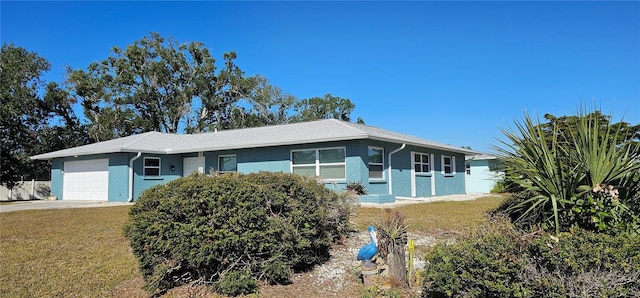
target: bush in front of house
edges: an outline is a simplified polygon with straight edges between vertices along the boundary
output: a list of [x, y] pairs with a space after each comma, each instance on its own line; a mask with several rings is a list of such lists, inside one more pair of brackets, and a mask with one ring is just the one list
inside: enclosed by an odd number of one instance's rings
[[422, 297], [523, 297], [526, 293], [519, 275], [526, 265], [525, 261], [520, 257], [525, 248], [517, 240], [517, 234], [514, 230], [506, 231], [491, 230], [487, 233], [471, 236], [454, 244], [441, 243], [432, 248], [426, 257], [422, 293]]
[[567, 233], [562, 233], [555, 237], [545, 232], [523, 235], [510, 228], [500, 230], [488, 228], [489, 231], [468, 238], [454, 244], [439, 244], [430, 251], [426, 258], [422, 297], [640, 297], [640, 238], [623, 235], [614, 236], [577, 229]]
[[528, 245], [528, 255], [529, 263], [522, 275], [531, 290], [532, 296], [538, 297], [553, 293], [558, 297], [640, 297], [640, 238], [623, 235], [614, 236], [592, 232], [581, 229], [574, 229], [567, 233], [560, 234], [557, 241], [550, 236], [534, 238]]
[[135, 255], [138, 259], [148, 290], [164, 290], [187, 283], [209, 284], [214, 291], [227, 295], [249, 294], [257, 291], [259, 279], [270, 283], [288, 283], [292, 271], [304, 269], [327, 260], [329, 247], [333, 240], [343, 238], [351, 207], [346, 197], [328, 189], [314, 180], [289, 174], [275, 173], [259, 173], [250, 175], [228, 174], [216, 176], [194, 175], [172, 181], [164, 185], [153, 187], [143, 193], [130, 212], [130, 220], [125, 229], [125, 234], [129, 239]]

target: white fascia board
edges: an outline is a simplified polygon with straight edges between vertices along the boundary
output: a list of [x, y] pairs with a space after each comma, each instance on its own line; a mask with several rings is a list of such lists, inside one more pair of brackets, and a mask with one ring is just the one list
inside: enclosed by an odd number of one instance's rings
[[416, 146], [420, 147], [429, 148], [447, 151], [459, 153], [462, 153], [466, 155], [474, 155], [479, 154], [474, 151], [461, 148], [457, 148], [452, 146], [444, 145], [427, 144], [403, 140], [399, 139], [395, 139], [379, 137], [369, 137], [369, 139], [388, 142], [399, 144], [405, 143], [408, 145]]

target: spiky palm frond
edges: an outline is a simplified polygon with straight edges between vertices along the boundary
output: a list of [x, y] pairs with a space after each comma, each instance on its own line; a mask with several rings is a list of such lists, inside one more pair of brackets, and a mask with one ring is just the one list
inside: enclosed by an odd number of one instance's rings
[[[616, 181], [624, 180], [636, 172], [640, 170], [640, 162], [636, 153], [631, 146], [622, 146], [619, 144], [620, 134], [620, 130], [613, 131], [611, 121], [607, 119], [606, 123], [601, 123], [600, 119], [592, 113], [587, 115], [584, 110], [581, 110], [576, 124], [576, 131], [571, 135], [575, 149], [576, 164], [582, 168], [586, 175], [586, 179], [581, 188], [584, 190], [590, 190], [602, 184], [610, 184]], [[603, 132], [600, 127], [605, 127]]]
[[584, 173], [580, 171], [578, 166], [571, 163], [570, 159], [571, 153], [563, 144], [568, 139], [555, 126], [551, 135], [545, 132], [538, 119], [533, 120], [529, 115], [525, 114], [523, 121], [515, 121], [515, 129], [502, 129], [502, 133], [506, 136], [507, 140], [499, 141], [504, 147], [494, 147], [500, 157], [505, 160], [506, 169], [514, 181], [526, 189], [535, 193], [536, 195], [520, 203], [513, 206], [507, 212], [513, 211], [517, 209], [521, 211], [519, 221], [532, 216], [538, 217], [534, 221], [551, 223], [559, 234], [559, 209], [566, 203], [570, 202], [574, 191], [584, 177]]

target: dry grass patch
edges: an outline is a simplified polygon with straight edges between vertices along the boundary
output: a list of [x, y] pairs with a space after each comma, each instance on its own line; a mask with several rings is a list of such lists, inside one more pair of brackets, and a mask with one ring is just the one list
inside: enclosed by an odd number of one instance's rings
[[[0, 297], [146, 297], [150, 295], [141, 289], [144, 283], [128, 243], [121, 230], [128, 219], [129, 206], [48, 210], [19, 211], [0, 214]], [[503, 198], [493, 196], [471, 201], [426, 203], [396, 207], [406, 218], [410, 233], [417, 235], [448, 238], [462, 233], [484, 221], [484, 212], [499, 205]], [[269, 296], [288, 297], [319, 297], [316, 272], [304, 273], [293, 285], [262, 288]], [[365, 230], [368, 225], [376, 222], [384, 210], [377, 208], [359, 208], [352, 220], [358, 230]], [[184, 288], [168, 291], [167, 297], [186, 297], [202, 295], [206, 297], [219, 297], [201, 288]], [[359, 296], [359, 285], [354, 288], [349, 287], [342, 290], [348, 297]], [[417, 248], [416, 258], [420, 256], [424, 248]]]
[[[497, 207], [503, 202], [504, 198], [500, 196], [487, 196], [475, 200], [467, 201], [447, 201], [427, 203], [421, 203], [399, 206], [392, 208], [401, 212], [406, 218], [405, 222], [409, 227], [410, 232], [425, 234], [452, 233], [457, 234], [469, 232], [469, 229], [474, 227], [485, 220], [485, 212]], [[376, 223], [382, 216], [384, 210], [380, 208], [358, 208], [357, 215], [353, 220], [357, 229], [362, 230], [372, 223]]]
[[93, 297], [110, 296], [110, 291], [119, 283], [138, 276], [137, 264], [122, 233], [122, 227], [128, 218], [128, 206], [115, 207], [24, 211], [2, 213], [0, 224], [0, 286], [0, 297], [47, 297], [58, 296]]

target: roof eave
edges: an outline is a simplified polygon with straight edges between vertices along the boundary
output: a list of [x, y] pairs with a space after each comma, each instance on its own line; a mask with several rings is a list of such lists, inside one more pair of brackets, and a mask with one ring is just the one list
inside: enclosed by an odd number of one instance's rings
[[48, 153], [32, 156], [29, 158], [32, 160], [50, 160], [56, 158], [73, 157], [95, 155], [101, 154], [122, 153], [135, 153], [140, 152], [148, 154], [170, 154], [174, 152], [168, 151], [170, 152], [165, 151], [157, 150], [135, 149], [119, 148], [118, 150], [92, 151], [81, 152], [77, 153], [65, 154], [54, 154], [57, 152]]
[[452, 146], [441, 145], [443, 146], [435, 145], [429, 145], [421, 143], [409, 141], [398, 139], [378, 137], [369, 137], [369, 139], [388, 142], [397, 143], [401, 144], [404, 143], [414, 146], [424, 147], [441, 150], [448, 151], [465, 154], [465, 156], [472, 155], [476, 155], [480, 153], [475, 151], [461, 148], [457, 148]]

